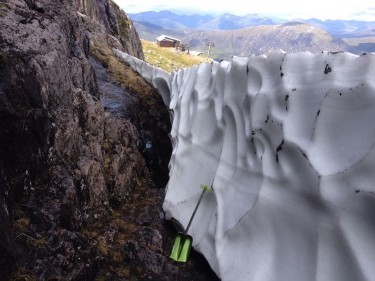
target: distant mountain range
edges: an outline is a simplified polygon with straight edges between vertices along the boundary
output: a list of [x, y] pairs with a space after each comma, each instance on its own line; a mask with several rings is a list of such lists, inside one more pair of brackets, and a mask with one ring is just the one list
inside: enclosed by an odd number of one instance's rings
[[[130, 15], [141, 38], [152, 41], [161, 34], [166, 34], [180, 39], [192, 49], [203, 52], [207, 51], [207, 43], [214, 43], [215, 47], [211, 51], [211, 58], [218, 59], [229, 59], [232, 55], [245, 56], [252, 54], [259, 54], [280, 49], [290, 53], [304, 51], [316, 52], [325, 51], [349, 51], [354, 53], [375, 52], [375, 42], [371, 39], [375, 38], [375, 22], [332, 20], [323, 21], [316, 19], [301, 19], [291, 22], [285, 20], [268, 18], [256, 14], [243, 16], [238, 16], [227, 14], [219, 16], [203, 15], [180, 15], [167, 11], [160, 12], [147, 12]], [[360, 42], [356, 45], [349, 45], [345, 42]], [[368, 41], [356, 38], [371, 37]], [[356, 39], [351, 41], [347, 38]]]
[[144, 12], [136, 14], [129, 14], [130, 18], [135, 21], [148, 22], [161, 27], [169, 29], [199, 29], [199, 26], [208, 22], [215, 18], [214, 16], [208, 15], [197, 15], [199, 14], [191, 15], [179, 15], [169, 11], [165, 11], [157, 12], [150, 11], [148, 12]]
[[218, 59], [229, 59], [232, 55], [239, 56], [247, 56], [253, 54], [260, 54], [267, 53], [271, 51], [282, 50], [291, 53], [303, 51], [319, 52], [324, 50], [334, 52], [348, 50], [349, 46], [342, 40], [334, 37], [325, 31], [307, 24], [301, 23], [286, 23], [288, 24], [257, 26], [231, 31], [210, 31], [194, 32], [185, 36], [184, 40], [190, 44], [191, 48], [201, 50], [207, 50], [207, 44], [212, 42], [216, 45], [211, 51], [212, 57]]
[[243, 16], [239, 16], [228, 14], [224, 14], [219, 16], [192, 14], [194, 15], [179, 15], [169, 11], [163, 11], [159, 12], [146, 12], [135, 14], [129, 14], [132, 20], [136, 21], [147, 22], [169, 29], [185, 29], [208, 30], [235, 30], [251, 26], [266, 25], [271, 25], [276, 23], [274, 20], [254, 14]]
[[[197, 14], [189, 15], [181, 15], [168, 11], [162, 11], [158, 12], [144, 12], [136, 14], [129, 14], [130, 18], [135, 21], [142, 22], [147, 22], [168, 29], [184, 29], [207, 30], [235, 30], [253, 26], [282, 24], [288, 22], [288, 20], [265, 17], [257, 14], [251, 14], [243, 16], [238, 16], [230, 14], [225, 14], [217, 16], [209, 15], [201, 15]], [[370, 37], [375, 36], [375, 22], [370, 22], [351, 20], [326, 20], [324, 21], [312, 18], [313, 19], [295, 19], [294, 22], [301, 22], [309, 24], [324, 30], [339, 38], [352, 37]]]
[[304, 22], [317, 27], [323, 29], [331, 34], [341, 38], [364, 37], [375, 37], [375, 22], [370, 22], [351, 20], [327, 20], [323, 21], [316, 19], [309, 19], [307, 20], [298, 20]]

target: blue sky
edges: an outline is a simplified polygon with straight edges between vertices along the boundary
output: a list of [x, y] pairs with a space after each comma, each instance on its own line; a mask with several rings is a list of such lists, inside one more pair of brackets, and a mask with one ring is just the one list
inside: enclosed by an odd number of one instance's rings
[[208, 0], [204, 1], [200, 0], [181, 0], [177, 1], [165, 0], [113, 0], [128, 13], [136, 13], [146, 11], [175, 10], [185, 11], [186, 14], [196, 13], [211, 14], [230, 13], [240, 15], [256, 13], [268, 16], [272, 16], [289, 19], [302, 18], [337, 19], [357, 19], [371, 21], [375, 21], [375, 0], [311, 0], [307, 1], [299, 0], [259, 0], [255, 1], [235, 0], [226, 0], [214, 1]]

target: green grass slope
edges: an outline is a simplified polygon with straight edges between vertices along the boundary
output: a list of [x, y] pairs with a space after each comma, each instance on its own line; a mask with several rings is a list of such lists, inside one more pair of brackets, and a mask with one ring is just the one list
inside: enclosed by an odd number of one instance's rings
[[145, 40], [141, 40], [144, 54], [145, 56], [145, 61], [154, 66], [159, 67], [169, 72], [194, 65], [197, 65], [203, 62], [211, 62], [211, 60], [204, 56], [195, 56], [188, 54], [185, 52], [178, 51], [174, 48], [169, 48], [159, 47], [156, 43]]

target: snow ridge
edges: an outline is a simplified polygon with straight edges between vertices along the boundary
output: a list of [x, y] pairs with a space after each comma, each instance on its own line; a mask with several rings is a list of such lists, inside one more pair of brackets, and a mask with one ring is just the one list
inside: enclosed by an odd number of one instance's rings
[[238, 281], [305, 280], [372, 280], [375, 275], [375, 268], [372, 263], [375, 259], [375, 125], [375, 55], [358, 56], [348, 53], [301, 53], [295, 54], [273, 53], [268, 56], [235, 57], [229, 62], [206, 64], [181, 70], [170, 75], [133, 58], [115, 51], [159, 89], [166, 105], [170, 108], [173, 121], [171, 134], [173, 153], [170, 165], [170, 178], [163, 207], [168, 218], [174, 218], [186, 226], [200, 194], [199, 184], [213, 185], [214, 192], [205, 195], [189, 231], [194, 239], [194, 247], [204, 254], [212, 267], [222, 280]]

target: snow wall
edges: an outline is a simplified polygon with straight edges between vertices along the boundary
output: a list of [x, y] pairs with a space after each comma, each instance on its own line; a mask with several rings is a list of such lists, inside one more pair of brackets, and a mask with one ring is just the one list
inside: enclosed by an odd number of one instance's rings
[[173, 217], [186, 227], [201, 192], [200, 184], [213, 185], [214, 192], [205, 194], [189, 231], [192, 236], [195, 249], [201, 251], [222, 280], [228, 281], [374, 280], [375, 276], [375, 55], [358, 56], [348, 53], [300, 53], [296, 54], [274, 53], [268, 56], [235, 57], [231, 62], [204, 64], [169, 74], [125, 54], [115, 51], [121, 57], [156, 87], [170, 109], [173, 122], [171, 134], [173, 153], [170, 164], [170, 177], [163, 207], [169, 219]]

